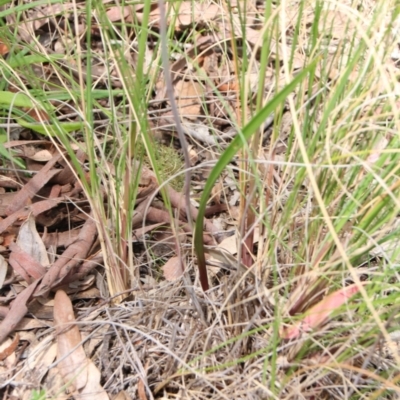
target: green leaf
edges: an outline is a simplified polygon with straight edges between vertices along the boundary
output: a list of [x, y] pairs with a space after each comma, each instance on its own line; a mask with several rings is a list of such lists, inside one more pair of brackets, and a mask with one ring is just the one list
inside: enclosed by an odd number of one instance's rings
[[57, 136], [57, 133], [62, 129], [66, 133], [75, 131], [80, 130], [84, 127], [82, 122], [71, 122], [59, 123], [56, 129], [55, 125], [47, 124], [33, 123], [27, 122], [22, 119], [17, 119], [17, 123], [26, 128], [34, 131], [43, 135], [48, 134], [52, 136]]
[[14, 93], [7, 91], [0, 91], [0, 105], [11, 106], [30, 108], [34, 107], [35, 105], [31, 99], [26, 95], [22, 93]]
[[241, 148], [247, 144], [247, 142], [267, 118], [280, 104], [284, 102], [286, 98], [314, 67], [318, 59], [315, 59], [308, 67], [304, 69], [268, 103], [260, 110], [234, 139], [221, 156], [219, 160], [211, 172], [203, 191], [198, 212], [198, 217], [196, 221], [194, 245], [197, 258], [201, 284], [204, 291], [208, 290], [208, 282], [204, 251], [203, 232], [204, 219], [207, 202], [210, 196], [215, 183], [220, 175], [238, 151]]

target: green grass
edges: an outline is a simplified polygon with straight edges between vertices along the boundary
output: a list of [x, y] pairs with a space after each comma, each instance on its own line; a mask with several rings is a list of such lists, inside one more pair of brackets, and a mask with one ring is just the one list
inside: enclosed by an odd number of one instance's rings
[[[354, 6], [331, 2], [348, 17], [339, 39], [335, 38], [338, 22], [332, 24], [322, 1], [298, 1], [295, 19], [287, 30], [289, 9], [280, 9], [277, 3], [289, 8], [287, 2], [265, 1], [265, 13], [260, 18], [264, 33], [257, 49], [243, 40], [226, 39], [220, 58], [228, 57], [239, 89], [236, 95], [240, 109], [236, 114], [211, 79], [204, 77], [238, 132], [226, 148], [216, 147], [215, 163], [202, 190], [192, 241], [201, 286], [211, 298], [217, 280], [208, 276], [203, 240], [205, 211], [215, 184], [223, 173], [233, 177], [240, 192], [239, 218], [236, 222], [238, 239], [238, 259], [262, 284], [250, 300], [240, 295], [251, 274], [239, 274], [227, 287], [209, 330], [221, 328], [223, 316], [229, 315], [231, 325], [219, 342], [206, 343], [202, 354], [193, 355], [187, 362], [191, 369], [177, 368], [171, 378], [192, 374], [194, 369], [207, 375], [256, 362], [262, 373], [258, 383], [269, 393], [268, 398], [288, 398], [299, 388], [310, 391], [335, 376], [332, 386], [346, 387], [345, 373], [361, 353], [365, 358], [379, 333], [390, 344], [393, 327], [391, 319], [398, 309], [398, 250], [375, 256], [370, 252], [379, 245], [392, 242], [400, 233], [395, 221], [400, 210], [399, 137], [400, 121], [396, 98], [397, 73], [389, 61], [394, 45], [390, 29], [382, 30], [382, 24], [393, 26], [400, 10], [389, 1], [377, 1], [367, 18]], [[17, 16], [15, 31], [1, 29], [11, 47], [9, 60], [0, 60], [0, 68], [5, 78], [0, 87], [0, 112], [3, 120], [11, 119], [52, 141], [57, 148], [67, 154], [90, 202], [93, 217], [97, 222], [110, 296], [114, 296], [139, 283], [139, 271], [134, 256], [131, 222], [134, 216], [134, 204], [140, 189], [140, 172], [142, 163], [150, 165], [161, 184], [167, 179], [149, 124], [149, 106], [161, 68], [162, 44], [159, 31], [150, 24], [150, 2], [145, 2], [141, 21], [112, 23], [106, 15], [107, 5], [88, 1], [81, 15], [90, 15], [83, 42], [75, 40], [76, 52], [67, 56], [80, 68], [76, 78], [59, 62], [63, 54], [40, 54], [34, 45], [20, 46], [15, 33], [21, 13], [41, 3], [20, 4], [13, 9]], [[289, 343], [281, 338], [282, 329], [302, 319], [310, 308], [326, 296], [351, 283], [359, 284], [359, 293], [343, 306], [333, 310], [329, 322]], [[107, 84], [96, 86], [92, 76], [93, 50], [81, 43], [91, 43], [95, 27], [100, 31]], [[167, 35], [167, 53], [184, 57], [184, 46], [195, 42], [195, 30], [190, 28], [176, 38], [172, 20]], [[372, 383], [346, 389], [349, 398], [377, 397], [390, 398], [391, 394], [379, 392], [386, 384], [372, 377]], [[244, 310], [255, 298], [263, 311], [265, 322], [246, 325]], [[241, 22], [242, 38], [246, 37], [247, 10], [241, 5], [234, 11], [228, 1], [227, 22], [234, 26], [236, 14]], [[45, 81], [34, 72], [33, 65], [48, 65], [58, 77], [57, 83]], [[396, 382], [396, 366], [400, 365], [400, 354], [395, 354], [392, 368], [377, 374], [386, 382]], [[267, 342], [257, 350], [246, 353], [238, 344], [250, 340], [262, 340]], [[213, 359], [222, 351], [228, 353], [232, 347], [243, 350], [234, 357], [217, 362]], [[46, 111], [48, 121], [37, 122], [26, 113], [32, 109]], [[75, 145], [84, 148], [89, 157], [84, 168], [76, 157]], [[261, 127], [270, 115], [273, 119], [269, 140], [265, 141]], [[135, 68], [127, 59], [133, 36], [135, 40]], [[250, 75], [258, 73], [258, 88], [250, 90]], [[162, 190], [161, 195], [167, 210], [173, 215], [166, 192]], [[73, 116], [63, 121], [61, 107], [66, 107]], [[202, 29], [214, 33], [218, 30], [211, 22]], [[289, 129], [283, 135], [284, 121], [289, 116], [291, 121]], [[214, 132], [211, 114], [203, 122]], [[107, 120], [107, 124], [99, 124], [95, 109]], [[203, 66], [193, 62], [192, 69], [201, 75]], [[9, 160], [13, 158], [1, 145], [0, 154]], [[120, 87], [116, 88], [111, 69], [116, 70]], [[300, 69], [294, 62], [300, 55], [304, 62]], [[0, 128], [0, 137], [8, 137], [7, 128]], [[7, 9], [0, 12], [0, 18], [11, 14]], [[103, 202], [103, 188], [107, 193], [107, 203]], [[385, 139], [385, 149], [376, 150]], [[253, 236], [254, 230], [260, 234], [257, 242]], [[13, 159], [22, 168], [24, 161]], [[310, 4], [315, 7], [310, 19]], [[274, 74], [271, 82], [267, 70]]]

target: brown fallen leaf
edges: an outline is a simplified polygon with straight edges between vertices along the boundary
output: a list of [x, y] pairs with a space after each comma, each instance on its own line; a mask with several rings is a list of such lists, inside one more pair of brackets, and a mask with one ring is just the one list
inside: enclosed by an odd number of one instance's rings
[[336, 291], [328, 295], [321, 301], [306, 312], [306, 316], [299, 321], [294, 325], [287, 328], [283, 328], [280, 333], [281, 338], [286, 339], [294, 339], [300, 337], [303, 332], [308, 332], [318, 327], [328, 320], [331, 314], [359, 291], [359, 285], [354, 284]]
[[56, 232], [48, 233], [46, 232], [43, 234], [42, 239], [46, 247], [47, 248], [52, 247], [67, 247], [77, 240], [80, 232], [77, 230], [68, 230], [70, 231]]
[[123, 20], [131, 15], [132, 15], [132, 9], [130, 6], [124, 5], [126, 6], [116, 6], [112, 7], [107, 10], [106, 14], [108, 18], [111, 22], [114, 22]]
[[5, 259], [1, 254], [0, 257], [0, 289], [2, 288], [7, 274], [8, 264]]
[[67, 295], [64, 291], [58, 290], [55, 296], [54, 313], [54, 319], [57, 336], [57, 358], [59, 361], [58, 368], [62, 375], [65, 383], [68, 387], [68, 390], [73, 393], [80, 389], [82, 389], [86, 386], [88, 373], [87, 368], [88, 360], [83, 349], [81, 337], [78, 327], [74, 324], [75, 320], [72, 304]]
[[[215, 39], [211, 36], [203, 36], [198, 39], [194, 45], [185, 52], [185, 57], [180, 58], [170, 66], [171, 78], [174, 84], [181, 78], [180, 73], [188, 64], [188, 60], [193, 59], [193, 62], [198, 60], [195, 59], [201, 54], [207, 54], [209, 51], [212, 52], [212, 46], [215, 42]], [[166, 98], [166, 86], [163, 78], [160, 78], [156, 85], [156, 95], [154, 101], [164, 101]]]
[[88, 218], [82, 228], [76, 241], [70, 245], [51, 267], [44, 276], [41, 284], [35, 294], [35, 297], [47, 295], [50, 289], [60, 283], [70, 272], [73, 273], [73, 269], [83, 262], [87, 256], [92, 245], [97, 236], [97, 229], [96, 224], [93, 218]]
[[27, 331], [36, 329], [41, 328], [47, 328], [53, 326], [53, 323], [50, 321], [43, 321], [38, 319], [30, 318], [23, 318], [17, 325], [15, 328], [16, 331]]
[[41, 171], [34, 176], [18, 193], [14, 200], [14, 203], [9, 206], [6, 213], [9, 216], [22, 208], [27, 204], [28, 200], [32, 199], [37, 193], [50, 179], [62, 170], [51, 170], [54, 166], [59, 160], [62, 156], [59, 154], [57, 154], [43, 167]]
[[4, 306], [0, 306], [0, 316], [3, 320], [4, 319], [6, 315], [7, 315], [9, 311], [9, 307]]
[[[57, 353], [57, 344], [52, 342], [45, 343], [41, 341], [31, 343], [26, 361], [26, 364], [30, 366], [22, 372], [21, 380], [33, 382], [42, 382], [43, 377], [49, 372], [49, 368], [53, 363], [56, 357]], [[61, 398], [57, 396], [57, 400]], [[46, 384], [46, 391], [48, 389]]]
[[28, 115], [38, 122], [47, 121], [51, 120], [50, 119], [46, 111], [32, 108], [33, 109], [24, 109], [26, 110]]
[[122, 390], [124, 391], [120, 391], [113, 400], [131, 400], [131, 398], [126, 391]]
[[76, 273], [71, 275], [71, 274], [67, 275], [60, 283], [60, 285], [63, 285], [78, 281], [78, 280], [83, 279], [96, 267], [103, 264], [103, 256], [101, 250], [99, 252], [91, 256], [84, 262], [79, 266]]
[[[170, 9], [168, 13], [168, 19], [167, 23], [170, 24], [174, 19], [175, 23], [175, 30], [179, 30], [194, 23], [203, 25], [210, 22], [222, 13], [222, 8], [213, 4], [198, 3], [200, 2], [193, 3], [188, 1], [178, 3], [172, 2], [168, 2]], [[159, 22], [161, 17], [160, 12], [158, 7], [153, 7], [153, 9], [150, 13], [149, 18], [149, 23], [153, 26], [159, 26]], [[143, 5], [137, 4], [134, 9], [140, 23], [142, 20], [142, 13]]]
[[173, 281], [180, 278], [183, 274], [183, 266], [180, 257], [174, 256], [176, 257], [171, 257], [164, 265], [162, 268], [163, 270], [163, 274], [166, 280], [169, 281]]
[[[4, 381], [6, 377], [15, 366], [17, 361], [17, 359], [15, 351], [12, 351], [8, 356], [4, 358], [2, 362], [0, 362], [0, 375], [3, 379], [1, 380]], [[7, 352], [7, 349], [12, 345], [13, 341], [11, 338], [7, 338], [4, 342], [0, 344], [0, 353], [3, 353], [3, 351]]]
[[24, 251], [28, 254], [38, 263], [44, 268], [49, 267], [49, 259], [46, 248], [38, 232], [37, 233], [36, 225], [34, 217], [31, 214], [26, 221], [21, 225], [17, 239], [16, 243], [20, 249]]
[[1, 56], [5, 56], [9, 51], [9, 49], [8, 45], [4, 43], [4, 42], [0, 40], [0, 54]]
[[28, 311], [27, 304], [36, 288], [39, 282], [39, 279], [31, 284], [20, 293], [19, 293], [15, 299], [12, 303], [9, 311], [0, 324], [0, 343], [15, 329], [17, 325], [22, 319]]
[[188, 119], [193, 120], [197, 119], [200, 115], [201, 111], [201, 105], [204, 98], [204, 89], [202, 85], [198, 82], [191, 80], [181, 80], [176, 83], [175, 88], [175, 94], [177, 98], [177, 104], [179, 111], [180, 115], [181, 115]]
[[2, 217], [7, 215], [6, 212], [9, 206], [13, 204], [18, 193], [19, 192], [7, 192], [5, 193], [1, 193], [0, 196], [0, 216]]
[[[61, 172], [53, 178], [52, 177], [51, 183], [55, 183], [59, 184], [63, 186], [67, 184], [73, 184], [77, 182], [76, 174], [72, 167], [70, 162], [68, 162], [69, 158], [65, 159], [60, 159], [59, 163], [63, 168]], [[87, 157], [87, 155], [84, 150], [80, 149], [76, 151], [76, 162], [84, 163]]]
[[34, 161], [41, 162], [47, 162], [52, 159], [53, 155], [49, 150], [43, 149], [45, 150], [40, 150], [34, 153], [33, 155], [29, 156], [30, 159]]
[[60, 202], [66, 200], [62, 197], [59, 198], [51, 199], [40, 201], [31, 205], [27, 207], [22, 208], [10, 215], [6, 218], [0, 221], [0, 234], [10, 227], [15, 221], [27, 218], [31, 213], [34, 217], [57, 206]]
[[62, 400], [71, 400], [71, 395], [64, 393], [60, 393], [60, 388], [64, 386], [64, 382], [61, 374], [58, 368], [54, 367], [49, 370], [45, 378], [46, 395], [53, 399]]
[[15, 336], [14, 340], [9, 344], [7, 348], [1, 351], [0, 352], [0, 361], [3, 361], [13, 353], [17, 347], [19, 343], [19, 337], [18, 332]]
[[17, 274], [21, 275], [26, 282], [31, 283], [35, 279], [39, 279], [46, 273], [46, 269], [29, 254], [19, 247], [16, 243], [12, 243], [9, 247], [11, 251], [9, 259], [9, 263]]
[[[68, 18], [68, 11], [75, 6], [71, 3], [63, 3], [59, 4], [47, 5], [41, 8], [29, 13], [27, 18], [26, 18], [19, 24], [18, 35], [20, 37], [27, 43], [32, 43], [33, 39], [32, 33], [40, 29], [44, 25], [53, 23], [56, 27], [57, 24], [56, 17], [63, 16], [64, 18]], [[16, 21], [14, 14], [9, 14], [6, 18], [8, 23], [12, 24], [17, 22]], [[75, 5], [76, 8], [80, 6]]]
[[139, 400], [147, 400], [147, 397], [145, 389], [145, 385], [143, 379], [139, 378], [138, 387], [138, 396]]
[[109, 400], [109, 397], [105, 391], [100, 385], [101, 373], [92, 361], [88, 359], [87, 371], [88, 369], [88, 380], [85, 386], [79, 393], [80, 394], [74, 396], [76, 400], [86, 400], [92, 398], [98, 400]]
[[96, 400], [108, 400], [109, 397], [99, 383], [101, 376], [99, 371], [95, 365], [87, 358], [83, 348], [81, 336], [78, 327], [75, 323], [75, 318], [72, 304], [67, 294], [62, 290], [58, 290], [55, 296], [54, 311], [54, 315], [55, 327], [57, 335], [57, 358], [59, 361], [58, 368], [68, 389], [73, 395], [75, 399], [81, 399], [96, 398]]

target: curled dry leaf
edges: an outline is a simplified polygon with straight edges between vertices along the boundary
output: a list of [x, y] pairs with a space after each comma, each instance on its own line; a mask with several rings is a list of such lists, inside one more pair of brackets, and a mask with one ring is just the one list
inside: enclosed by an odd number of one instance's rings
[[3, 256], [1, 254], [0, 256], [0, 289], [1, 289], [4, 283], [6, 277], [8, 265]]
[[26, 221], [21, 226], [16, 243], [11, 243], [9, 247], [11, 251], [9, 262], [15, 272], [22, 276], [26, 282], [30, 283], [32, 280], [41, 278], [46, 272], [46, 268], [49, 264], [49, 260], [46, 249], [41, 238], [36, 229], [35, 220], [31, 214]]
[[39, 162], [46, 162], [50, 160], [53, 156], [53, 154], [49, 151], [45, 149], [43, 150], [38, 151], [31, 156], [29, 158], [32, 160]]
[[43, 267], [47, 267], [49, 264], [49, 260], [45, 245], [38, 232], [37, 232], [35, 220], [31, 214], [26, 221], [21, 225], [16, 243], [20, 248], [28, 254]]
[[176, 257], [171, 257], [162, 268], [163, 268], [163, 272], [164, 276], [167, 281], [173, 281], [180, 278], [183, 274], [183, 266], [180, 258], [175, 256]]
[[306, 316], [294, 325], [287, 328], [282, 329], [280, 335], [282, 339], [294, 339], [300, 337], [303, 332], [307, 332], [318, 327], [328, 320], [331, 314], [359, 291], [359, 285], [354, 284], [336, 291], [327, 296], [321, 301], [306, 312]]

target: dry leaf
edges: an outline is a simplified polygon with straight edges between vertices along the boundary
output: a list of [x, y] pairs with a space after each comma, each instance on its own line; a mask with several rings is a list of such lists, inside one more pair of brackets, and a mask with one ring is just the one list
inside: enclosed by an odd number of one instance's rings
[[31, 214], [26, 221], [21, 225], [16, 243], [20, 248], [28, 254], [43, 267], [49, 267], [49, 260], [46, 248], [40, 236], [37, 231], [36, 226], [35, 220]]
[[57, 206], [60, 202], [65, 201], [64, 196], [56, 199], [50, 199], [36, 202], [28, 207], [24, 207], [0, 221], [0, 233], [2, 233], [12, 225], [15, 221], [25, 219], [31, 214], [34, 216], [36, 216]]
[[105, 391], [100, 384], [101, 375], [99, 370], [91, 360], [88, 360], [87, 368], [88, 378], [87, 382], [84, 388], [80, 391], [79, 395], [74, 396], [76, 400], [85, 400], [89, 399], [102, 400], [109, 400], [109, 397]]
[[366, 160], [367, 164], [371, 165], [377, 162], [382, 152], [387, 146], [389, 144], [389, 140], [385, 138], [387, 137], [382, 136], [377, 143], [375, 143], [370, 155], [368, 156]]
[[51, 120], [50, 119], [48, 115], [44, 110], [36, 109], [29, 109], [27, 112], [28, 115], [38, 122], [47, 121]]
[[[0, 364], [0, 376], [5, 376], [9, 374], [11, 368], [15, 367], [16, 359], [16, 355], [14, 351], [12, 351], [8, 356], [4, 358], [2, 362]], [[15, 340], [16, 339], [12, 340], [11, 338], [7, 338], [4, 342], [0, 344], [0, 354], [4, 354], [8, 353], [8, 350], [12, 344]]]
[[131, 400], [131, 398], [126, 391], [122, 390], [124, 391], [120, 391], [117, 395], [113, 400]]
[[17, 348], [20, 339], [18, 333], [17, 333], [12, 341], [10, 340], [5, 341], [1, 346], [0, 351], [0, 361], [3, 361], [11, 355], [14, 354], [16, 348]]
[[123, 20], [132, 14], [132, 10], [130, 6], [115, 6], [110, 8], [109, 8], [106, 13], [106, 14], [108, 18], [111, 22], [119, 21]]
[[181, 115], [188, 119], [195, 120], [200, 116], [201, 106], [202, 99], [204, 98], [204, 90], [202, 85], [198, 82], [190, 80], [181, 80], [176, 83], [175, 87], [175, 91], [177, 98], [177, 104], [179, 111]]
[[58, 368], [67, 386], [68, 390], [72, 391], [75, 399], [84, 400], [91, 398], [98, 400], [108, 400], [109, 397], [100, 384], [101, 375], [99, 371], [92, 361], [87, 358], [83, 349], [81, 335], [76, 324], [74, 324], [75, 320], [72, 304], [66, 293], [62, 290], [58, 290], [55, 297], [54, 314], [54, 318], [57, 335], [58, 352], [57, 357], [59, 361]]
[[75, 317], [70, 299], [64, 291], [58, 290], [55, 296], [54, 317], [55, 326], [57, 334], [57, 343], [58, 347], [57, 358], [59, 361], [58, 368], [62, 376], [67, 387], [70, 392], [76, 392], [82, 389], [86, 386], [88, 379], [88, 360], [83, 349], [80, 332], [75, 322]]
[[27, 368], [23, 378], [27, 381], [41, 382], [43, 378], [48, 371], [50, 366], [54, 361], [56, 357], [57, 353], [57, 344], [49, 340], [46, 344], [42, 341], [36, 344], [33, 348], [31, 347], [26, 360], [26, 364]]
[[3, 256], [1, 254], [0, 257], [0, 289], [1, 289], [4, 283], [6, 277], [8, 266], [8, 265]]
[[191, 145], [189, 145], [188, 149], [190, 164], [192, 166], [196, 165], [199, 159], [199, 156], [197, 151], [195, 147]]
[[183, 2], [181, 3], [177, 3], [179, 10], [177, 21], [178, 27], [188, 27], [194, 23], [199, 24], [207, 24], [213, 20], [221, 14], [222, 8], [214, 4], [209, 4], [197, 2]]
[[348, 14], [338, 10], [326, 10], [321, 16], [319, 20], [319, 28], [320, 32], [329, 32], [329, 34], [332, 38], [341, 39], [349, 38], [353, 38], [357, 30], [356, 26], [352, 21]]
[[9, 258], [9, 262], [15, 272], [21, 276], [26, 282], [31, 283], [35, 279], [39, 279], [46, 273], [46, 269], [35, 260], [15, 243], [11, 243], [9, 247], [11, 253]]
[[1, 193], [0, 196], [0, 216], [2, 217], [7, 215], [6, 213], [7, 209], [14, 201], [17, 194], [17, 192], [7, 192], [5, 193]]
[[6, 55], [9, 51], [9, 47], [2, 41], [0, 39], [0, 55], [2, 56]]
[[[179, 31], [181, 27], [186, 27], [195, 23], [203, 25], [209, 23], [218, 16], [221, 15], [222, 9], [214, 4], [205, 4], [196, 2], [194, 3], [185, 1], [178, 3], [171, 2], [171, 12], [168, 13], [168, 24], [170, 24], [172, 20], [175, 20], [175, 30]], [[159, 8], [155, 7], [150, 13], [150, 19], [149, 23], [154, 26], [158, 26], [160, 18]], [[139, 22], [142, 16], [139, 10], [144, 6], [139, 5], [135, 7]]]
[[45, 378], [44, 387], [46, 387], [46, 393], [49, 398], [60, 400], [71, 400], [71, 396], [67, 394], [60, 392], [60, 388], [64, 387], [63, 379], [59, 370], [57, 367], [54, 367], [49, 370]]
[[183, 266], [180, 258], [175, 256], [176, 257], [171, 257], [162, 268], [163, 268], [163, 274], [166, 280], [169, 281], [173, 281], [180, 278], [183, 274]]
[[43, 278], [37, 293], [35, 295], [36, 297], [47, 294], [52, 287], [60, 283], [67, 276], [71, 269], [80, 263], [80, 260], [85, 260], [97, 235], [97, 229], [95, 221], [91, 218], [88, 218], [81, 229], [77, 240], [66, 249], [61, 258], [60, 256], [47, 272]]
[[53, 156], [53, 155], [50, 151], [46, 150], [42, 150], [38, 151], [29, 157], [31, 160], [39, 162], [48, 162]]
[[30, 199], [32, 199], [39, 190], [42, 189], [49, 180], [62, 170], [54, 170], [53, 168], [60, 159], [61, 155], [57, 153], [48, 163], [26, 184], [22, 188], [18, 193], [15, 198], [14, 203], [9, 206], [7, 211], [7, 215], [10, 216], [22, 208], [27, 204]]
[[22, 319], [28, 311], [27, 304], [31, 297], [38, 284], [39, 280], [37, 280], [18, 294], [16, 298], [12, 303], [9, 311], [0, 324], [0, 343], [15, 329], [17, 325]]
[[28, 318], [23, 318], [17, 325], [15, 329], [17, 331], [26, 331], [41, 328], [48, 328], [52, 326], [54, 324], [50, 321], [42, 321], [38, 319]]
[[308, 332], [318, 327], [328, 320], [331, 314], [359, 291], [359, 285], [354, 284], [336, 291], [330, 294], [317, 304], [307, 311], [305, 317], [294, 325], [290, 327], [282, 329], [280, 336], [284, 339], [294, 339], [300, 337], [303, 332]]
[[139, 400], [148, 400], [147, 397], [146, 393], [145, 386], [143, 379], [139, 377], [138, 388], [138, 396]]

